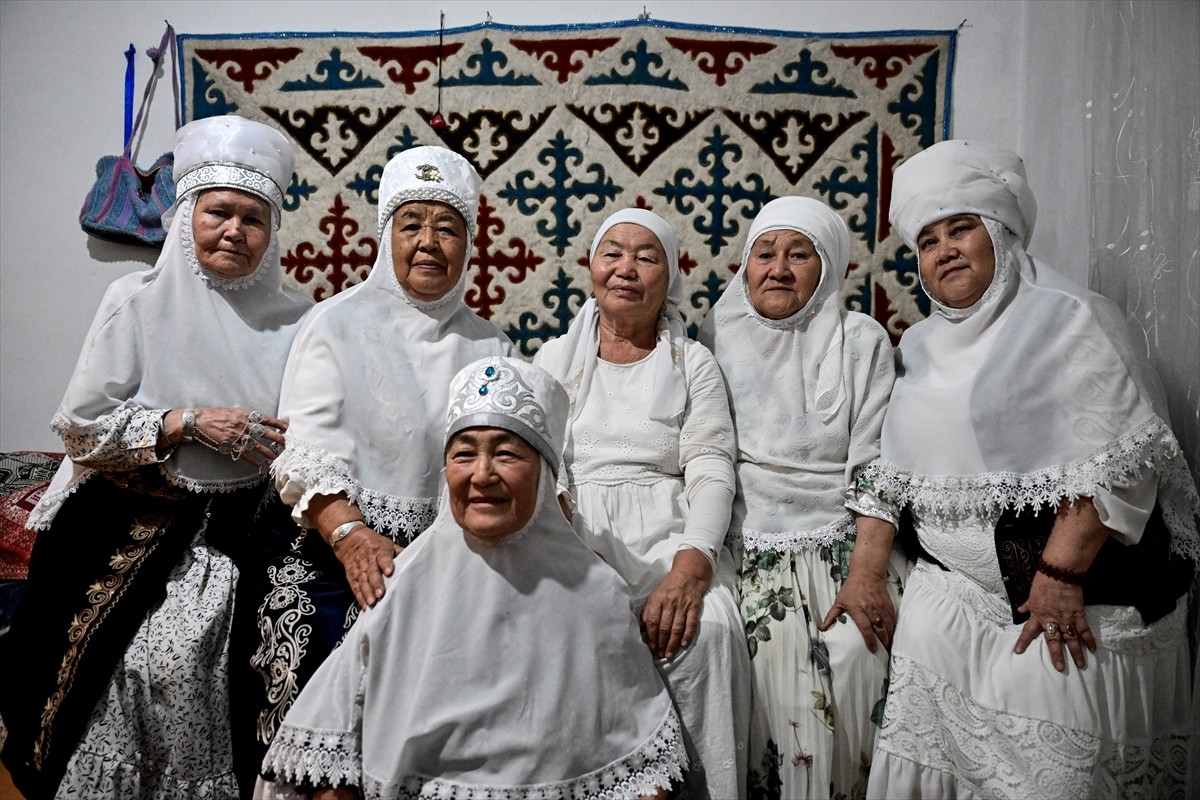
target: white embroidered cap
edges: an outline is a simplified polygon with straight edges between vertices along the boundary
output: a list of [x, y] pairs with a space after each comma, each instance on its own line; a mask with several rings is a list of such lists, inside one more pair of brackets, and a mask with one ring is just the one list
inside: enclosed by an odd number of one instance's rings
[[956, 214], [973, 214], [997, 220], [1028, 244], [1033, 232], [1037, 211], [1036, 201], [1028, 185], [1023, 159], [1013, 152], [985, 142], [962, 140], [948, 140], [936, 144], [906, 160], [895, 170], [889, 215], [889, 219], [911, 249], [916, 250], [916, 240], [925, 225]]
[[440, 146], [420, 146], [399, 153], [386, 164], [379, 189], [379, 234], [382, 238], [387, 221], [398, 207], [406, 203], [425, 200], [444, 203], [454, 208], [462, 217], [468, 227], [468, 242], [473, 242], [475, 238], [481, 179], [471, 163], [461, 155]]
[[516, 433], [543, 455], [556, 477], [564, 443], [569, 409], [569, 400], [565, 390], [557, 380], [542, 368], [516, 358], [491, 357], [476, 361], [459, 371], [451, 381], [446, 431], [447, 442], [457, 433], [470, 427], [496, 427]]
[[271, 205], [274, 227], [278, 228], [283, 207], [285, 189], [290, 185], [295, 165], [295, 156], [291, 145], [285, 136], [271, 126], [232, 115], [195, 120], [177, 130], [173, 167], [177, 192], [176, 206], [188, 194], [211, 188], [230, 188], [245, 191], [261, 197]]

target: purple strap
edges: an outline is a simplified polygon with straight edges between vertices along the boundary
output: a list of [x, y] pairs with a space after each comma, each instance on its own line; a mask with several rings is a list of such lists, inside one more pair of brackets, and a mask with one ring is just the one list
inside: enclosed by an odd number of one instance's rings
[[141, 135], [143, 116], [147, 102], [157, 81], [157, 72], [169, 48], [171, 54], [172, 66], [172, 73], [171, 80], [174, 92], [175, 104], [175, 126], [178, 127], [179, 119], [179, 105], [178, 82], [175, 78], [177, 67], [175, 55], [175, 32], [172, 26], [168, 23], [158, 47], [149, 49], [145, 52], [153, 61], [151, 73], [146, 85], [136, 119], [133, 125], [132, 135], [127, 138], [123, 156], [129, 158], [134, 139]]
[[124, 141], [127, 147], [132, 135], [132, 125], [133, 115], [132, 110], [133, 104], [135, 69], [135, 60], [136, 50], [132, 42], [124, 53], [127, 63], [125, 77], [124, 133]]

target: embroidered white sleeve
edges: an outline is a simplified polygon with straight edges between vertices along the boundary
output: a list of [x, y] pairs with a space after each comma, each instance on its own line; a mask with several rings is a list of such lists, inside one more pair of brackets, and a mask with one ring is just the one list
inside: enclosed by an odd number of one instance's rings
[[405, 547], [430, 525], [437, 514], [437, 497], [407, 497], [385, 493], [362, 486], [352, 474], [349, 465], [322, 448], [289, 437], [286, 449], [272, 464], [272, 475], [282, 499], [293, 508], [293, 517], [302, 527], [313, 527], [305, 513], [312, 498], [317, 495], [343, 495], [360, 510], [371, 528]]
[[141, 466], [157, 463], [161, 460], [156, 452], [160, 422], [165, 411], [145, 409], [132, 400], [128, 400], [115, 410], [83, 425], [76, 425], [60, 411], [51, 422], [51, 429], [63, 439], [65, 451], [70, 459], [79, 465], [102, 470], [131, 470]]

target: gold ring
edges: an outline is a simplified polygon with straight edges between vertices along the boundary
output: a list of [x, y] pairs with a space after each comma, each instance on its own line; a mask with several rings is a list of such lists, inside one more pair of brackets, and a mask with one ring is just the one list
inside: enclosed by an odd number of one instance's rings
[[1045, 626], [1045, 633], [1050, 638], [1057, 638], [1059, 633], [1059, 627], [1057, 623], [1053, 621], [1048, 621]]

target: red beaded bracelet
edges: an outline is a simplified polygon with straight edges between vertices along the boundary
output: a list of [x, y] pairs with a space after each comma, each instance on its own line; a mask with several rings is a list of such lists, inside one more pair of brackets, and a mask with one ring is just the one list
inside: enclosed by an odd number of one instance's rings
[[1049, 564], [1040, 556], [1035, 570], [1055, 580], [1074, 585], [1082, 585], [1087, 571], [1073, 571], [1061, 568]]

